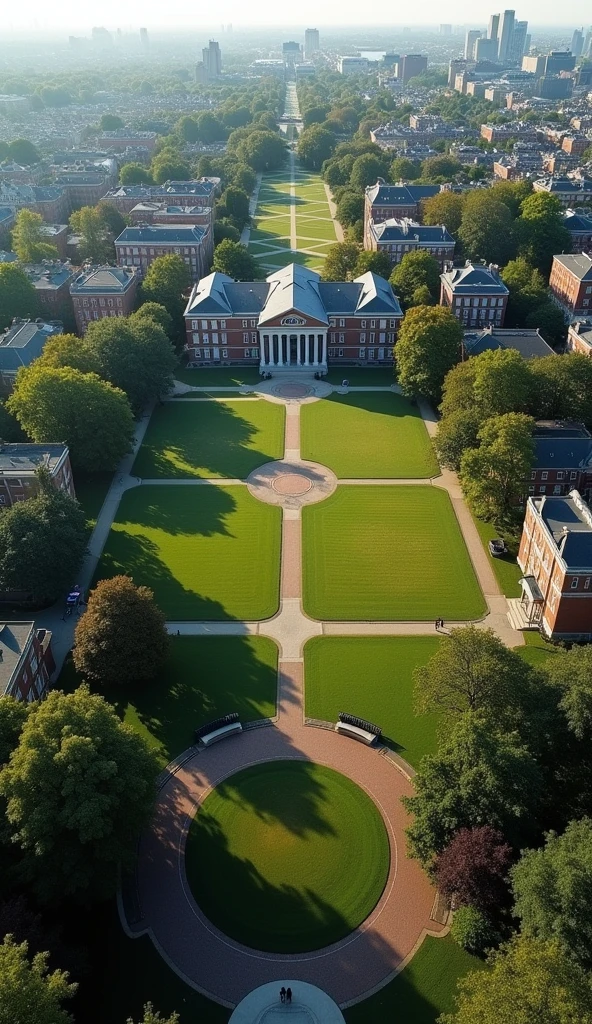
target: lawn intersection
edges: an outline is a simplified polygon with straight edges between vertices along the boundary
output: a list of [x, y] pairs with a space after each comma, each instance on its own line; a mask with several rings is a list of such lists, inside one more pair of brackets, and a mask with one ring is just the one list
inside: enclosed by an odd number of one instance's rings
[[[445, 920], [435, 894], [418, 865], [404, 856], [405, 815], [399, 798], [411, 792], [415, 765], [436, 747], [437, 717], [417, 718], [413, 713], [412, 674], [437, 648], [434, 618], [444, 618], [447, 627], [469, 620], [493, 627], [511, 647], [521, 641], [508, 625], [504, 600], [454, 475], [439, 470], [429, 438], [435, 426], [430, 409], [414, 407], [378, 376], [374, 386], [344, 389], [306, 378], [241, 383], [223, 369], [216, 378], [191, 371], [138, 435], [132, 471], [118, 482], [119, 495], [97, 576], [127, 571], [152, 588], [167, 617], [173, 648], [170, 694], [121, 695], [121, 716], [160, 750], [164, 772], [153, 826], [142, 838], [136, 879], [138, 902], [129, 913], [121, 902], [122, 921], [130, 938], [150, 934], [169, 966], [194, 989], [225, 1006], [235, 1005], [250, 988], [286, 974], [321, 986], [355, 1016], [375, 988], [385, 986], [385, 1013], [401, 989], [398, 976], [424, 939], [414, 985], [421, 990], [426, 970], [446, 977], [437, 1011], [450, 1008], [450, 979], [473, 965], [445, 938]], [[223, 906], [212, 923], [197, 904], [194, 867], [185, 870], [184, 853], [197, 808], [229, 780], [255, 764], [268, 761], [313, 763], [341, 773], [379, 806], [391, 849], [384, 887], [362, 924], [348, 935], [351, 910], [334, 907], [329, 888], [313, 894], [316, 918], [300, 896], [295, 919], [309, 923], [292, 948], [273, 943], [254, 954], [242, 942], [256, 933], [234, 922], [229, 936], [214, 926], [229, 919]], [[241, 737], [204, 752], [191, 745], [193, 727], [235, 709], [246, 727]], [[329, 725], [342, 709], [377, 722], [384, 732], [379, 753], [336, 735]], [[234, 856], [225, 814], [211, 817], [214, 838], [239, 878], [248, 835]], [[335, 827], [317, 782], [306, 798], [323, 830]], [[272, 919], [279, 894], [259, 864], [258, 887], [264, 886]], [[291, 845], [295, 830], [281, 820], [275, 824]]]

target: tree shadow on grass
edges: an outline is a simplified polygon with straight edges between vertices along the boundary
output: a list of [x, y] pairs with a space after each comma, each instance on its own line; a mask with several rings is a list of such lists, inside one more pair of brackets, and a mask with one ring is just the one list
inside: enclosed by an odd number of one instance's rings
[[[250, 447], [259, 432], [258, 427], [244, 417], [235, 406], [219, 402], [177, 404], [167, 403], [154, 411], [145, 438], [135, 461], [132, 473], [145, 478], [169, 478], [204, 477], [212, 474], [228, 478], [244, 478], [256, 467], [281, 455], [283, 444], [283, 430], [277, 446], [274, 442], [277, 425], [273, 418], [275, 411], [265, 410], [268, 414], [270, 451], [259, 451]], [[277, 424], [282, 417], [277, 413]]]
[[347, 407], [353, 407], [380, 415], [384, 415], [393, 418], [411, 417], [421, 419], [419, 409], [411, 404], [407, 398], [394, 392], [369, 391], [367, 392], [350, 392], [344, 395], [334, 392], [323, 400]]
[[[129, 490], [122, 497], [114, 524], [124, 526], [128, 524], [145, 528], [162, 530], [172, 535], [197, 535], [208, 537], [218, 534], [230, 536], [224, 519], [236, 510], [236, 501], [227, 488], [213, 486], [193, 487], [147, 485]], [[135, 557], [145, 557], [150, 548], [147, 538], [116, 529], [111, 531], [106, 548], [107, 553], [113, 546], [118, 547], [117, 538], [134, 537], [145, 550]], [[152, 554], [156, 551], [156, 546], [152, 545]]]

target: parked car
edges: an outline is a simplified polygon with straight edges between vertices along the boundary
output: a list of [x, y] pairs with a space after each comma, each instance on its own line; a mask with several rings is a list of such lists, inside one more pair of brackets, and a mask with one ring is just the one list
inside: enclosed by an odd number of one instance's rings
[[501, 539], [497, 538], [489, 541], [488, 546], [490, 554], [494, 557], [500, 557], [507, 553], [507, 548], [505, 542]]

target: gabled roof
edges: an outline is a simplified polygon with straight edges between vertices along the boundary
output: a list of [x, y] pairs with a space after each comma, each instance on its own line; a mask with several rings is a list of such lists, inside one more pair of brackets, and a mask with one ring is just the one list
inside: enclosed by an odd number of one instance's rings
[[198, 281], [193, 289], [184, 313], [185, 317], [213, 316], [220, 317], [243, 315], [257, 318], [265, 303], [269, 287], [266, 282], [235, 282], [228, 276], [217, 271]]
[[592, 217], [578, 211], [567, 210], [562, 218], [564, 226], [571, 232], [592, 231]]
[[138, 269], [131, 267], [113, 267], [105, 265], [91, 268], [78, 275], [70, 286], [70, 293], [74, 294], [82, 292], [87, 293], [109, 293], [120, 294], [126, 291], [134, 281], [138, 281], [139, 275]]
[[63, 332], [63, 325], [57, 322], [50, 324], [32, 321], [23, 321], [12, 325], [0, 338], [0, 370], [9, 373], [15, 372], [23, 365], [27, 366], [40, 356], [47, 340], [53, 335]]
[[451, 288], [455, 295], [508, 295], [509, 291], [501, 279], [485, 265], [467, 263], [464, 267], [454, 267], [440, 275], [441, 281]]
[[551, 355], [555, 355], [554, 351], [543, 338], [538, 329], [505, 329], [489, 327], [482, 330], [474, 331], [464, 331], [464, 343], [465, 349], [470, 356], [476, 356], [487, 350], [508, 349], [515, 349], [526, 359]]
[[268, 277], [269, 290], [265, 306], [259, 318], [259, 326], [294, 311], [324, 324], [328, 324], [327, 314], [319, 293], [320, 274], [294, 263], [279, 270]]
[[139, 243], [153, 245], [171, 244], [183, 245], [201, 243], [207, 232], [201, 227], [196, 225], [173, 225], [148, 224], [148, 225], [127, 226], [114, 242], [115, 245]]
[[389, 312], [393, 315], [400, 315], [401, 311], [398, 301], [395, 297], [391, 285], [385, 279], [370, 271], [355, 279], [353, 283], [361, 286], [355, 313], [382, 313]]

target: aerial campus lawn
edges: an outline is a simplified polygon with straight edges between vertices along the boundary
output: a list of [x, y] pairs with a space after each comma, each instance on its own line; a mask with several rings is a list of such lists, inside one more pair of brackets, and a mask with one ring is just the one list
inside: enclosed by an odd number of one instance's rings
[[244, 620], [268, 618], [277, 611], [279, 602], [279, 580], [281, 509], [256, 501], [243, 485], [230, 486], [165, 484], [138, 486], [123, 495], [97, 570], [97, 579], [124, 573], [131, 575], [136, 583], [148, 586], [154, 591], [155, 599], [168, 620]]
[[[294, 180], [294, 195], [290, 195], [292, 184], [289, 169], [284, 172], [263, 177], [249, 241], [249, 249], [264, 271], [270, 272], [291, 262], [297, 262], [315, 269], [321, 269], [328, 247], [337, 241], [334, 224], [331, 216], [323, 183], [319, 176], [296, 169]], [[295, 212], [296, 250], [291, 249], [291, 210]]]
[[[129, 686], [124, 678], [116, 689], [106, 693], [107, 698], [114, 704], [122, 720], [144, 738], [149, 746], [157, 750], [163, 767], [194, 743], [195, 728], [226, 714], [238, 711], [242, 722], [273, 717], [276, 711], [278, 648], [273, 641], [266, 637], [244, 635], [238, 636], [171, 636], [169, 656], [163, 674], [153, 681], [139, 686]], [[58, 687], [70, 692], [85, 680], [76, 673], [70, 658], [60, 675]]]
[[244, 384], [252, 384], [260, 381], [259, 366], [249, 366], [244, 368], [236, 367], [221, 367], [214, 366], [194, 369], [185, 367], [178, 367], [174, 372], [174, 378], [193, 387], [213, 388], [238, 387]]
[[418, 485], [386, 486], [363, 486], [355, 485], [340, 486], [325, 502], [302, 508], [303, 549], [303, 599], [305, 612], [313, 618], [324, 620], [404, 620], [466, 620], [478, 618], [484, 614], [486, 606], [448, 494], [437, 487]]
[[439, 637], [413, 636], [383, 637], [344, 637], [324, 636], [310, 639], [304, 647], [305, 681], [305, 712], [308, 717], [334, 722], [342, 711], [364, 718], [380, 726], [384, 742], [416, 768], [423, 756], [435, 752], [440, 715], [414, 715], [412, 670], [425, 664], [435, 653], [440, 643]]
[[167, 402], [155, 409], [133, 467], [131, 474], [145, 478], [216, 477], [245, 479], [252, 470], [264, 463], [281, 458], [284, 451], [285, 406], [261, 399], [235, 398], [222, 400]]
[[345, 938], [372, 912], [386, 884], [390, 861], [390, 845], [382, 816], [371, 798], [351, 780], [332, 769], [302, 760], [279, 760], [256, 765], [239, 772], [217, 786], [204, 800], [190, 826], [185, 853], [186, 876], [196, 901], [209, 920], [230, 937], [254, 949], [278, 953], [297, 953], [318, 949]]
[[346, 396], [334, 393], [321, 401], [303, 405], [301, 409], [301, 453], [303, 458], [326, 465], [340, 478], [426, 478], [439, 474], [439, 467], [426, 429], [417, 409], [405, 398], [393, 392], [392, 391], [349, 392]]

